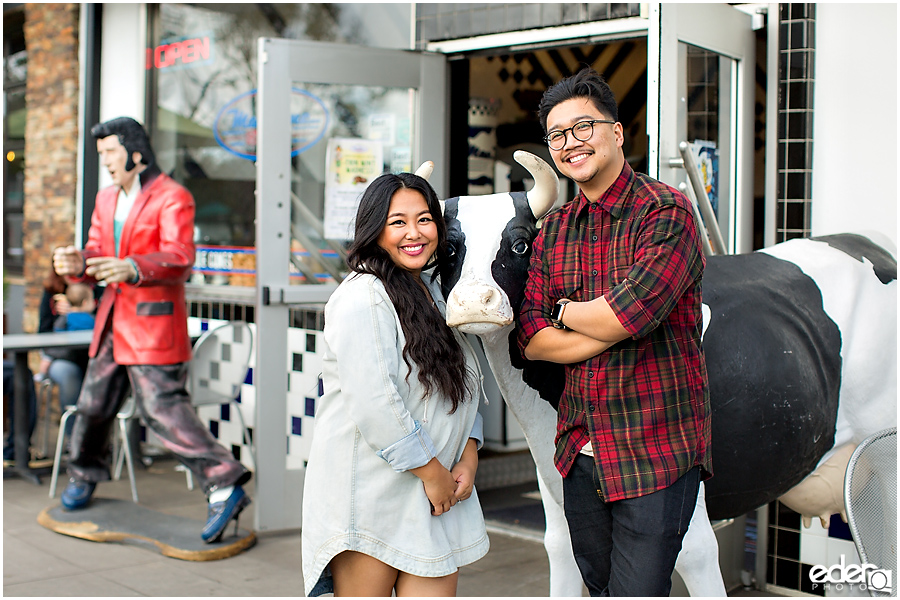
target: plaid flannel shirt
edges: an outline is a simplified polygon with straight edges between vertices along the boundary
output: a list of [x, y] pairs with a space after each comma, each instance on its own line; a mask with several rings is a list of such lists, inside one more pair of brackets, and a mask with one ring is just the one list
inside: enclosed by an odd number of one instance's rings
[[626, 162], [616, 182], [593, 204], [582, 194], [546, 218], [534, 244], [524, 301], [519, 315], [518, 340], [522, 350], [537, 331], [552, 324], [548, 315], [560, 297], [584, 302], [604, 295], [622, 325], [632, 336], [587, 361], [566, 366], [566, 383], [559, 407], [555, 464], [565, 478], [582, 446], [591, 441], [603, 499], [609, 501], [641, 496], [669, 486], [693, 466], [701, 465], [704, 479], [712, 475], [710, 451], [711, 426], [706, 367], [701, 342], [701, 279], [705, 261], [689, 200], [675, 189], [633, 170]]

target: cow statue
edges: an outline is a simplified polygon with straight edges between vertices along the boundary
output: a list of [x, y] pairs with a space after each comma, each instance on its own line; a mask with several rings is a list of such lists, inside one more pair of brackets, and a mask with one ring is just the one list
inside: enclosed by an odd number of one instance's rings
[[[897, 372], [896, 255], [863, 235], [844, 234], [818, 238], [793, 240], [750, 254], [709, 257], [703, 280], [704, 348], [710, 385], [714, 477], [703, 486], [676, 567], [692, 596], [725, 596], [725, 589], [718, 567], [718, 547], [709, 521], [737, 517], [778, 498], [803, 516], [805, 525], [816, 515], [824, 521], [835, 513], [844, 514], [842, 480], [852, 450], [867, 436], [896, 423]], [[484, 351], [505, 401], [521, 426], [534, 459], [546, 517], [545, 546], [549, 556], [551, 596], [580, 596], [582, 583], [572, 553], [562, 505], [562, 482], [553, 462], [556, 421], [555, 405], [563, 388], [562, 366], [524, 360], [515, 346], [514, 319], [521, 302], [537, 222], [556, 202], [558, 180], [552, 168], [538, 157], [519, 150], [514, 158], [531, 173], [536, 185], [529, 191], [447, 199], [443, 208], [455, 261], [453, 273], [443, 283], [449, 325], [480, 337]]]

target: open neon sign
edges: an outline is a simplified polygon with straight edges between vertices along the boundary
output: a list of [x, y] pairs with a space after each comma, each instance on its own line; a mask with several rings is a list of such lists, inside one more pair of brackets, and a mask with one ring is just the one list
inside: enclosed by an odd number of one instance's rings
[[209, 35], [201, 35], [199, 36], [172, 41], [167, 40], [154, 48], [148, 48], [146, 52], [146, 68], [171, 69], [197, 66], [203, 64], [209, 64], [214, 60], [213, 43]]

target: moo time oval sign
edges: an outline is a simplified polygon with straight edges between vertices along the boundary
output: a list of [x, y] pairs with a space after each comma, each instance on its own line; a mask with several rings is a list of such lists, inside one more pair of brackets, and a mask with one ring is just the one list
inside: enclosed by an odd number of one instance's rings
[[[257, 90], [255, 89], [235, 97], [222, 107], [216, 117], [213, 127], [213, 131], [216, 142], [227, 151], [241, 158], [252, 160], [256, 160], [257, 136], [257, 121], [256, 116]], [[291, 156], [296, 156], [316, 144], [324, 135], [328, 127], [329, 113], [324, 103], [316, 96], [303, 90], [292, 88], [291, 95]]]

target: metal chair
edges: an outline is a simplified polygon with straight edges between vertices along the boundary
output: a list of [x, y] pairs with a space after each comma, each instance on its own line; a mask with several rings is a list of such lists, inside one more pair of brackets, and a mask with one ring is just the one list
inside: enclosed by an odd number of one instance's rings
[[[241, 386], [246, 378], [252, 353], [252, 331], [247, 323], [235, 321], [227, 323], [203, 333], [194, 344], [189, 369], [187, 387], [193, 407], [228, 404], [230, 408], [229, 415], [236, 414], [241, 427], [242, 437], [250, 452], [251, 467], [255, 470], [255, 455], [251, 436], [243, 417], [239, 400]], [[133, 403], [129, 409], [127, 404], [119, 414], [119, 439], [123, 441], [120, 445], [126, 452], [117, 452], [115, 479], [120, 477], [123, 455], [128, 464], [131, 476], [133, 466], [130, 449], [127, 443], [127, 421], [137, 417]], [[193, 477], [189, 469], [180, 464], [175, 469], [185, 472], [188, 490], [193, 490]], [[137, 493], [133, 486], [132, 493], [136, 501]]]
[[[864, 440], [852, 454], [846, 472], [844, 486], [844, 495], [849, 527], [862, 563], [873, 564], [879, 569], [895, 573], [897, 564], [896, 544], [897, 540], [897, 428], [893, 427], [874, 434]], [[891, 596], [891, 593], [873, 589], [874, 585], [867, 590], [871, 596]]]
[[123, 456], [128, 468], [130, 485], [133, 501], [138, 504], [138, 495], [135, 481], [133, 452], [128, 433], [129, 423], [139, 418], [136, 407], [136, 402], [133, 395], [129, 394], [124, 404], [117, 414], [117, 431], [114, 437], [114, 449], [113, 454], [115, 467], [113, 474], [113, 480], [120, 480], [123, 463]]
[[[133, 457], [127, 435], [127, 424], [129, 420], [137, 418], [135, 401], [133, 395], [129, 394], [122, 407], [117, 414], [117, 427], [114, 440], [114, 480], [120, 480], [123, 455], [128, 468], [132, 498], [134, 502], [139, 503], [135, 479]], [[51, 477], [49, 497], [54, 498], [55, 496], [64, 441], [65, 429], [68, 419], [78, 414], [77, 404], [67, 408], [61, 418]]]
[[[255, 455], [252, 438], [244, 420], [239, 399], [242, 384], [246, 378], [252, 353], [252, 332], [247, 322], [233, 321], [204, 332], [194, 345], [192, 359], [189, 367], [188, 390], [191, 396], [192, 405], [196, 407], [225, 404], [229, 406], [228, 419], [236, 415], [241, 427], [243, 441], [249, 449], [251, 468], [255, 469]], [[188, 487], [193, 490], [193, 480], [189, 470], [185, 469]]]
[[40, 381], [38, 392], [38, 403], [43, 405], [43, 411], [37, 414], [43, 415], [43, 431], [41, 439], [41, 449], [40, 456], [45, 457], [48, 455], [50, 431], [50, 423], [52, 411], [52, 403], [53, 389], [56, 388], [58, 393], [59, 388], [57, 383], [48, 377], [46, 377]]
[[[252, 352], [252, 333], [246, 322], [230, 322], [204, 332], [194, 345], [187, 385], [193, 407], [229, 404], [229, 416], [236, 414], [241, 427], [242, 437], [250, 452], [251, 467], [255, 470], [255, 459], [251, 435], [244, 421], [239, 402], [240, 390], [249, 369], [249, 363]], [[113, 478], [119, 480], [124, 460], [128, 467], [133, 502], [138, 503], [138, 495], [135, 483], [134, 461], [127, 433], [129, 421], [139, 418], [133, 398], [130, 394], [118, 413], [113, 462], [114, 466]], [[66, 410], [62, 417], [51, 479], [50, 497], [54, 499], [63, 444], [65, 425], [69, 418], [78, 413], [77, 408], [73, 406]], [[179, 469], [185, 471], [188, 489], [193, 489], [192, 473], [186, 469]]]

